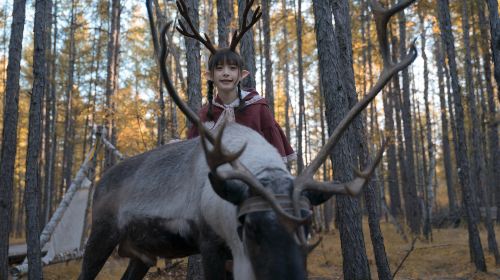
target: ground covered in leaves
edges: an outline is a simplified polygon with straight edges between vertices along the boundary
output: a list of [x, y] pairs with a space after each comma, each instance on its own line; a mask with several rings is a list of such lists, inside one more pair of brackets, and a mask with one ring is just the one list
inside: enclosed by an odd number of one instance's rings
[[[404, 257], [408, 255], [406, 260], [396, 274], [395, 279], [474, 279], [488, 280], [500, 279], [500, 266], [495, 266], [495, 261], [493, 256], [487, 252], [486, 230], [481, 229], [481, 238], [487, 262], [488, 273], [476, 272], [474, 266], [470, 261], [469, 254], [467, 229], [463, 226], [458, 228], [434, 229], [432, 242], [417, 239], [412, 251], [412, 238], [408, 237], [407, 242], [395, 230], [391, 224], [382, 222], [381, 227], [384, 235], [386, 250], [391, 268], [391, 272], [394, 273]], [[308, 259], [309, 279], [343, 279], [342, 266], [342, 257], [338, 230], [333, 230], [328, 233], [321, 234], [323, 241], [313, 252]], [[179, 259], [166, 263], [159, 261], [156, 268], [151, 268], [146, 279], [155, 279], [170, 280], [185, 279], [186, 275], [187, 259]], [[72, 261], [65, 263], [57, 264], [44, 268], [45, 279], [51, 280], [76, 279], [80, 270], [81, 261]], [[119, 279], [126, 268], [127, 260], [116, 257], [112, 257], [108, 261], [97, 279]], [[365, 236], [371, 271], [373, 279], [378, 279], [368, 231], [365, 224]], [[496, 225], [497, 240], [500, 240], [500, 227]]]

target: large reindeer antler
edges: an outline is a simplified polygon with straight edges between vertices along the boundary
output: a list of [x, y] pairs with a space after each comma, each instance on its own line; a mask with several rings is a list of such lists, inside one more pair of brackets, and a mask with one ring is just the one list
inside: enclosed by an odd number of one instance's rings
[[[329, 153], [336, 144], [353, 119], [361, 113], [383, 88], [392, 77], [401, 70], [409, 66], [415, 59], [417, 55], [417, 51], [413, 41], [410, 51], [400, 62], [396, 63], [392, 62], [389, 53], [389, 45], [387, 37], [387, 25], [391, 16], [412, 4], [416, 0], [410, 0], [400, 3], [389, 9], [384, 9], [378, 1], [372, 0], [371, 5], [376, 23], [378, 40], [383, 61], [383, 69], [376, 83], [362, 100], [355, 104], [335, 129], [325, 145], [321, 149], [316, 157], [294, 181], [293, 201], [296, 215], [300, 214], [299, 203], [299, 199], [303, 190], [313, 190], [328, 193], [344, 193], [352, 195], [358, 194], [369, 179], [381, 158], [384, 149], [386, 145], [384, 144], [378, 153], [376, 159], [362, 172], [356, 171], [357, 175], [355, 179], [347, 183], [340, 184], [332, 182], [318, 182], [313, 179], [313, 176], [326, 159]], [[299, 235], [303, 243], [305, 239], [302, 232]]]
[[250, 9], [253, 4], [254, 0], [246, 0], [246, 5], [243, 14], [243, 19], [242, 23], [239, 34], [238, 30], [234, 31], [232, 38], [231, 43], [229, 48], [233, 51], [236, 51], [236, 47], [246, 32], [251, 29], [256, 22], [261, 18], [262, 14], [260, 10], [260, 6], [259, 5], [253, 13], [250, 23], [247, 22], [248, 12], [249, 14]]
[[187, 37], [189, 37], [199, 41], [204, 44], [211, 53], [212, 54], [216, 54], [216, 49], [208, 35], [204, 32], [204, 38], [202, 37], [197, 29], [192, 22], [190, 18], [188, 13], [188, 9], [184, 1], [185, 0], [177, 0], [176, 3], [179, 12], [186, 22], [190, 28], [191, 32], [189, 32], [181, 21], [177, 22], [180, 24], [176, 28], [180, 33]]

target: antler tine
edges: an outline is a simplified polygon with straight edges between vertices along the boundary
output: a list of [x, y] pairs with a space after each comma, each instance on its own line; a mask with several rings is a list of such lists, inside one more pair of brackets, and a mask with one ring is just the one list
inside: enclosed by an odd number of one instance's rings
[[308, 255], [310, 253], [322, 242], [323, 238], [324, 237], [320, 236], [317, 241], [312, 244], [306, 246], [306, 251]]
[[199, 41], [199, 42], [203, 43], [212, 54], [216, 54], [216, 49], [213, 44], [209, 38], [207, 34], [204, 34], [206, 39], [201, 36], [199, 32], [194, 26], [190, 18], [188, 13], [188, 9], [184, 1], [185, 0], [177, 0], [176, 2], [177, 8], [179, 12], [182, 16], [191, 29], [191, 33], [187, 31], [184, 25], [179, 20], [179, 26], [175, 28], [182, 34], [187, 37], [189, 37]]
[[367, 165], [363, 171], [359, 171], [358, 169], [353, 169], [357, 176], [351, 181], [343, 183], [329, 182], [318, 182], [314, 180], [310, 179], [304, 182], [303, 186], [303, 190], [310, 190], [317, 191], [325, 193], [334, 194], [347, 194], [353, 196], [358, 195], [361, 191], [363, 187], [368, 181], [381, 160], [384, 152], [387, 146], [388, 146], [389, 140], [383, 141], [383, 143], [374, 160], [368, 165]]
[[206, 155], [207, 163], [210, 169], [213, 174], [218, 176], [216, 169], [221, 165], [235, 161], [241, 156], [246, 147], [246, 143], [237, 151], [233, 153], [224, 152], [222, 145], [222, 136], [225, 129], [225, 121], [222, 126], [216, 135], [215, 141], [213, 144], [213, 149], [211, 150], [208, 149], [206, 141], [206, 129], [200, 129], [200, 134], [202, 146]]
[[[326, 158], [331, 150], [336, 144], [344, 132], [352, 121], [361, 111], [365, 109], [368, 105], [377, 95], [392, 77], [392, 76], [412, 63], [417, 58], [417, 52], [415, 42], [413, 42], [407, 55], [398, 63], [394, 64], [387, 60], [389, 62], [384, 62], [384, 67], [376, 83], [362, 100], [355, 104], [337, 126], [325, 145], [321, 149], [315, 159], [307, 166], [299, 177], [296, 178], [296, 186], [310, 179], [319, 168]], [[380, 50], [383, 56], [388, 55], [388, 46], [386, 33], [386, 29], [383, 31], [378, 32], [379, 38], [381, 41], [385, 40], [385, 43], [381, 43], [381, 47], [386, 46], [387, 48], [383, 50]], [[392, 14], [407, 6], [405, 1], [405, 5], [399, 5], [398, 9], [394, 8], [386, 11], [387, 15]], [[371, 3], [375, 3], [375, 7], [380, 6], [375, 0]], [[385, 18], [380, 16], [377, 20], [379, 22]], [[410, 4], [415, 0], [409, 0]], [[377, 23], [378, 26], [383, 24]], [[388, 26], [385, 23], [385, 28]]]
[[376, 27], [377, 33], [379, 40], [379, 45], [384, 64], [384, 68], [389, 67], [392, 63], [390, 57], [389, 50], [389, 46], [387, 36], [387, 25], [390, 19], [393, 15], [407, 7], [417, 0], [408, 0], [397, 4], [391, 8], [387, 9], [383, 8], [379, 1], [373, 0], [371, 2], [372, 11], [376, 22]]
[[233, 32], [233, 34], [230, 46], [229, 48], [234, 51], [236, 50], [236, 47], [246, 32], [253, 27], [257, 21], [261, 18], [262, 14], [260, 10], [260, 6], [257, 7], [252, 16], [251, 22], [247, 26], [247, 20], [248, 14], [252, 5], [253, 5], [254, 0], [247, 0], [243, 15], [243, 20], [242, 25], [239, 34], [237, 30]]
[[355, 173], [360, 177], [366, 178], [370, 178], [376, 168], [380, 162], [387, 147], [391, 141], [391, 138], [386, 138], [383, 142], [377, 154], [371, 163], [372, 164], [367, 165], [363, 171], [358, 171], [360, 170], [355, 169]]

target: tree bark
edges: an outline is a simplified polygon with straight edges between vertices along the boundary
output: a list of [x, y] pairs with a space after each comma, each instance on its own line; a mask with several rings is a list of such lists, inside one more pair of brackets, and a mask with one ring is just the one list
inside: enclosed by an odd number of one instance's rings
[[61, 177], [59, 196], [62, 197], [65, 191], [71, 183], [72, 168], [74, 147], [73, 143], [74, 123], [73, 100], [74, 74], [75, 70], [76, 50], [75, 42], [76, 22], [76, 4], [75, 0], [71, 0], [71, 13], [69, 43], [69, 57], [68, 74], [65, 93], [66, 98], [65, 103], [66, 102], [64, 128], [64, 144]]
[[445, 96], [445, 87], [444, 80], [443, 65], [445, 62], [442, 49], [442, 41], [435, 34], [435, 54], [438, 80], [440, 104], [441, 122], [441, 127], [443, 155], [443, 162], [446, 180], [449, 210], [450, 217], [454, 216], [457, 212], [456, 197], [456, 193], [454, 187], [454, 178], [452, 170], [453, 170], [451, 157], [451, 153], [449, 137], [448, 121]]
[[[354, 84], [349, 84], [347, 89], [342, 80], [349, 74], [342, 71], [352, 71], [352, 59], [349, 70], [349, 65], [342, 65], [349, 60], [350, 51], [340, 47], [349, 47], [347, 33], [349, 29], [347, 3], [336, 3], [341, 5], [342, 9], [337, 12], [336, 23], [338, 30], [334, 30], [332, 22], [332, 6], [326, 1], [313, 0], [313, 5], [315, 20], [315, 27], [317, 44], [322, 95], [325, 100], [326, 118], [330, 134], [349, 109], [349, 88], [354, 87]], [[359, 205], [359, 199], [345, 196], [337, 196], [338, 223], [340, 232], [343, 260], [344, 278], [349, 279], [370, 279], [370, 272], [361, 227], [361, 215]], [[340, 181], [350, 181], [353, 177], [352, 167], [356, 162], [357, 150], [352, 146], [358, 143], [355, 138], [352, 126], [345, 133], [331, 154], [336, 179]], [[339, 29], [344, 29], [343, 33], [336, 35]], [[338, 43], [337, 38], [344, 38], [343, 42]]]
[[[250, 74], [247, 78], [243, 80], [241, 86], [244, 88], [256, 88], [255, 73], [256, 75], [255, 51], [253, 35], [253, 32], [250, 28], [244, 35], [239, 43], [240, 45], [240, 53], [244, 61], [246, 68], [250, 73]], [[247, 0], [238, 0], [238, 11], [239, 25], [241, 29], [243, 21], [243, 12], [245, 8]], [[248, 14], [248, 20], [252, 18], [253, 11], [251, 10]]]
[[217, 0], [217, 23], [218, 37], [219, 47], [229, 47], [229, 36], [231, 32], [230, 28], [232, 16], [232, 8], [227, 0]]
[[[290, 97], [289, 92], [290, 88], [289, 77], [289, 66], [288, 43], [288, 34], [287, 25], [286, 23], [282, 25], [283, 41], [284, 46], [283, 50], [284, 54], [284, 74], [283, 72], [284, 80], [284, 86], [285, 90], [284, 91], [286, 96], [285, 107], [285, 134], [287, 139], [291, 139], [290, 128], [290, 118], [289, 114], [290, 108]], [[286, 0], [282, 0], [282, 11], [283, 15], [287, 15]]]
[[484, 221], [488, 234], [488, 247], [495, 257], [496, 263], [500, 263], [500, 256], [496, 239], [495, 232], [491, 215], [490, 206], [487, 195], [488, 190], [487, 185], [487, 178], [483, 146], [483, 133], [481, 130], [481, 124], [478, 117], [476, 98], [474, 89], [471, 48], [469, 36], [469, 31], [470, 27], [469, 22], [469, 15], [467, 1], [462, 0], [462, 19], [463, 37], [465, 49], [465, 53], [466, 83], [468, 91], [467, 97], [470, 117], [472, 124], [471, 130], [472, 144], [473, 172], [470, 174], [474, 174], [476, 182], [475, 186], [478, 188], [478, 193], [482, 206], [486, 208]]
[[458, 79], [455, 50], [454, 43], [454, 39], [451, 28], [451, 23], [448, 0], [438, 0], [438, 18], [442, 39], [446, 46], [448, 61], [452, 83], [453, 92], [457, 134], [457, 158], [458, 174], [462, 190], [463, 198], [468, 226], [470, 250], [472, 259], [477, 269], [481, 271], [486, 271], [486, 265], [477, 226], [477, 219], [474, 213], [477, 206], [473, 194], [470, 177], [469, 161], [467, 157], [467, 149], [464, 122], [464, 113], [462, 105], [460, 87]]
[[[404, 132], [405, 148], [406, 174], [406, 181], [403, 185], [407, 188], [407, 196], [405, 199], [405, 206], [407, 221], [413, 234], [420, 234], [422, 215], [418, 200], [416, 185], [415, 170], [414, 148], [413, 147], [414, 143], [413, 138], [410, 94], [410, 81], [408, 69], [407, 68], [402, 70], [402, 94], [403, 98], [402, 107], [402, 116]], [[401, 59], [406, 55], [406, 18], [403, 10], [399, 15], [399, 32], [400, 36], [399, 53]]]
[[[158, 115], [157, 142], [157, 146], [165, 145], [166, 116], [165, 103], [163, 81], [161, 76], [162, 75], [158, 74], [158, 101], [159, 111]], [[159, 4], [157, 0], [155, 0], [155, 10], [157, 21], [157, 26], [152, 28], [156, 28], [157, 33], [161, 33], [161, 30], [167, 21], [164, 12], [161, 11]], [[155, 53], [159, 58], [159, 42], [154, 42], [155, 48]], [[174, 131], [172, 134], [176, 134]]]
[[[55, 178], [56, 170], [57, 146], [57, 132], [56, 128], [57, 124], [57, 101], [56, 88], [57, 68], [56, 59], [57, 47], [58, 29], [57, 20], [57, 16], [53, 18], [54, 20], [54, 33], [52, 45], [52, 55], [51, 60], [53, 76], [50, 81], [51, 85], [50, 90], [50, 98], [52, 99], [51, 106], [51, 136], [50, 134], [51, 140], [51, 148], [49, 160], [51, 165], [50, 166], [50, 172], [46, 181], [49, 186], [53, 190], [52, 197], [47, 197], [50, 201], [50, 207], [48, 210], [52, 211], [54, 202], [57, 197], [57, 194], [55, 186], [56, 176]], [[54, 14], [57, 15], [58, 13], [58, 0], [54, 1]], [[49, 217], [49, 213], [48, 211], [46, 217], [48, 222]]]
[[[396, 137], [394, 123], [394, 97], [390, 97], [399, 93], [390, 90], [385, 94], [382, 95], [384, 111], [385, 122], [384, 134], [390, 141], [387, 148], [387, 156], [388, 172], [387, 177], [390, 200], [390, 212], [394, 217], [398, 217], [401, 213], [401, 202], [399, 186], [399, 182], [397, 168], [396, 145]], [[398, 79], [397, 75], [393, 80]], [[395, 50], [398, 48], [392, 48]], [[394, 86], [391, 87], [393, 90]]]
[[[331, 0], [333, 13], [335, 20], [335, 32], [340, 49], [340, 56], [341, 68], [344, 72], [342, 78], [343, 87], [346, 91], [350, 109], [358, 102], [354, 77], [352, 47], [351, 25], [350, 20], [349, 1], [345, 0]], [[372, 180], [365, 186], [364, 197], [368, 214], [368, 222], [370, 230], [370, 235], [373, 247], [377, 269], [379, 279], [392, 279], [391, 274], [379, 221], [380, 216], [379, 205], [379, 196], [376, 190], [380, 189], [375, 180]], [[362, 117], [358, 116], [353, 121], [353, 138], [350, 142], [353, 147], [353, 151], [360, 156], [360, 166], [366, 166], [370, 160], [369, 153], [368, 139], [365, 128], [362, 121]], [[369, 278], [369, 269], [366, 275]], [[356, 151], [356, 146], [361, 147]], [[379, 131], [378, 127], [373, 131]], [[356, 204], [352, 207], [358, 207]]]
[[299, 115], [298, 124], [296, 132], [297, 144], [297, 173], [300, 174], [304, 167], [302, 133], [305, 120], [304, 95], [305, 95], [303, 81], [303, 66], [302, 43], [302, 7], [301, 9], [302, 1], [298, 0], [296, 19], [297, 48], [297, 55], [298, 63], [297, 61], [298, 73], [299, 95]]
[[487, 0], [489, 11], [490, 28], [491, 36], [491, 48], [493, 57], [494, 67], [494, 76], [497, 83], [497, 96], [500, 101], [500, 20], [498, 10], [498, 4], [497, 0]]
[[[492, 58], [488, 46], [489, 42], [488, 25], [485, 14], [485, 9], [483, 0], [478, 2], [479, 23], [481, 43], [480, 44], [483, 56], [484, 73], [484, 77], [486, 84], [487, 100], [489, 115], [489, 119], [487, 131], [488, 135], [489, 164], [488, 177], [488, 185], [492, 187], [495, 185], [495, 182], [500, 182], [500, 172], [496, 172], [500, 169], [500, 149], [498, 131], [498, 123], [493, 120], [496, 115], [496, 110], [492, 78], [491, 66], [490, 62]], [[496, 199], [497, 213], [497, 223], [500, 223], [500, 188], [497, 187], [491, 190], [495, 195]]]
[[52, 39], [51, 35], [52, 31], [52, 22], [55, 22], [55, 17], [53, 11], [53, 0], [47, 0], [47, 17], [46, 25], [47, 31], [45, 35], [47, 69], [46, 74], [45, 95], [45, 107], [44, 140], [44, 177], [42, 207], [41, 224], [42, 228], [48, 220], [52, 206], [53, 183], [52, 185], [53, 176], [52, 171], [54, 159], [54, 155], [51, 154], [52, 151], [51, 146], [56, 144], [52, 140], [52, 134], [55, 133], [54, 126], [55, 122], [52, 121], [55, 115], [52, 111], [55, 106], [51, 105], [56, 101], [51, 94], [52, 86], [55, 85], [55, 61], [55, 51], [51, 50], [51, 45], [56, 46], [51, 44]]
[[[117, 71], [118, 67], [118, 58], [120, 47], [120, 20], [122, 7], [121, 6], [120, 0], [110, 0], [111, 16], [111, 26], [109, 32], [107, 51], [106, 87], [105, 94], [106, 98], [105, 103], [106, 112], [105, 116], [106, 138], [116, 147], [116, 130], [114, 117], [115, 105], [113, 99], [118, 89], [118, 75]], [[105, 158], [104, 169], [106, 170], [115, 164], [116, 159], [112, 151], [108, 149], [105, 153]]]
[[0, 164], [0, 194], [0, 226], [3, 230], [0, 230], [0, 279], [8, 279], [8, 258], [9, 236], [12, 220], [12, 200], [14, 184], [14, 171], [16, 157], [19, 93], [20, 65], [22, 54], [22, 43], [25, 19], [26, 0], [15, 0], [13, 4], [12, 18], [7, 71], [7, 76], [4, 100], [4, 108], [3, 123], [2, 140]]
[[[185, 37], [187, 68], [187, 75], [190, 79], [187, 79], [187, 85], [188, 105], [193, 111], [197, 113], [201, 107], [201, 64], [200, 46], [199, 42], [194, 39]], [[198, 279], [203, 279], [204, 275], [202, 266], [201, 255], [196, 255], [188, 257], [188, 266], [187, 279], [191, 280]], [[199, 4], [199, 0], [188, 0], [186, 3], [189, 16], [195, 28], [199, 29], [199, 17], [198, 12]]]
[[481, 142], [482, 134], [481, 136], [480, 126], [477, 114], [476, 103], [476, 94], [474, 88], [470, 38], [469, 34], [470, 30], [467, 2], [463, 0], [461, 1], [462, 15], [463, 42], [465, 51], [465, 59], [464, 63], [465, 65], [466, 91], [466, 100], [469, 111], [469, 117], [472, 125], [469, 134], [469, 139], [471, 139], [471, 157], [470, 161], [471, 175], [471, 180], [472, 192], [477, 195], [477, 199], [481, 201], [481, 190], [483, 189], [484, 179], [484, 165], [481, 148]]
[[266, 0], [262, 0], [262, 20], [264, 39], [264, 46], [265, 68], [265, 97], [273, 115], [275, 114], [274, 105], [274, 93], [273, 88], [272, 69], [271, 46], [271, 32], [270, 28], [271, 24], [270, 19], [270, 1]]
[[[405, 204], [405, 217], [407, 221], [411, 218], [408, 216], [412, 214], [406, 211], [406, 204], [409, 200], [409, 188], [404, 187], [407, 181], [407, 164], [404, 158], [405, 154], [405, 150], [403, 138], [403, 132], [401, 116], [402, 109], [401, 108], [401, 90], [399, 78], [398, 76], [394, 76], [392, 81], [393, 85], [392, 89], [393, 89], [389, 97], [390, 98], [389, 103], [393, 104], [395, 112], [396, 128], [397, 152], [397, 159], [399, 163], [400, 183], [397, 187], [401, 189]], [[396, 37], [392, 37], [392, 57], [393, 61], [396, 61], [398, 54], [397, 41]], [[401, 188], [399, 187], [401, 184]]]
[[45, 43], [46, 7], [47, 9], [46, 0], [37, 0], [35, 4], [34, 36], [33, 77], [34, 77], [32, 94], [30, 103], [29, 118], [28, 143], [26, 161], [25, 192], [26, 222], [26, 239], [27, 243], [28, 275], [29, 279], [43, 279], [41, 260], [40, 233], [40, 203], [41, 185], [39, 182], [39, 159], [41, 143], [41, 122], [42, 114], [41, 110], [46, 79], [45, 72], [46, 63]]
[[[434, 145], [432, 136], [432, 132], [431, 117], [429, 105], [429, 77], [428, 60], [426, 52], [426, 32], [424, 15], [420, 11], [419, 15], [420, 19], [421, 31], [421, 55], [424, 61], [424, 97], [426, 126], [426, 132], [427, 148], [429, 163], [433, 162], [434, 154]], [[425, 217], [426, 217], [423, 230], [425, 236], [429, 239], [429, 237], [432, 233], [431, 221], [432, 219], [432, 210], [434, 194], [433, 192], [431, 176], [430, 174], [435, 174], [432, 165], [433, 164], [429, 164], [429, 171], [426, 176], [427, 182], [425, 186], [426, 188], [426, 197], [425, 201], [426, 205], [425, 209], [426, 213]]]
[[[187, 85], [188, 105], [193, 111], [197, 113], [201, 107], [201, 66], [200, 43], [196, 40], [191, 38], [185, 37], [186, 50], [187, 70], [187, 75], [190, 79], [187, 79]], [[199, 17], [198, 12], [199, 4], [199, 0], [188, 0], [186, 2], [188, 9], [188, 13], [194, 26], [199, 29]]]

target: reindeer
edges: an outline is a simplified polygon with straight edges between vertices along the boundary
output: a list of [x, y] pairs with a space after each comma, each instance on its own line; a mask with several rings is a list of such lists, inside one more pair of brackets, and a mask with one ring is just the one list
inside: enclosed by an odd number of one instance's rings
[[[307, 279], [306, 260], [307, 254], [316, 244], [308, 245], [303, 229], [310, 221], [310, 207], [321, 204], [335, 194], [357, 195], [368, 180], [382, 156], [383, 147], [378, 153], [374, 161], [361, 172], [357, 171], [357, 176], [352, 182], [317, 182], [312, 177], [352, 120], [371, 102], [393, 75], [413, 62], [417, 54], [413, 43], [410, 53], [399, 63], [394, 64], [390, 61], [386, 30], [388, 19], [415, 1], [409, 0], [388, 10], [382, 8], [376, 0], [372, 2], [384, 66], [378, 81], [365, 98], [355, 105], [337, 127], [311, 164], [296, 178], [291, 175], [275, 148], [253, 130], [235, 123], [226, 124], [215, 131], [206, 130], [198, 117], [180, 98], [169, 77], [165, 66], [166, 50], [165, 35], [167, 28], [163, 28], [161, 35], [161, 53], [159, 61], [162, 77], [169, 94], [189, 120], [200, 129], [200, 137], [167, 145], [122, 161], [107, 171], [96, 186], [92, 219], [92, 229], [86, 246], [80, 279], [94, 279], [117, 245], [119, 255], [131, 259], [122, 279], [142, 279], [157, 258], [178, 258], [201, 253], [205, 279], [225, 279], [224, 263], [229, 249], [233, 259], [234, 279]], [[187, 9], [183, 1], [177, 1], [178, 8], [190, 27], [191, 33], [182, 25], [177, 29], [213, 48], [207, 35], [204, 40], [193, 26], [187, 15]], [[235, 32], [232, 43], [237, 44], [249, 26], [244, 26], [239, 33]], [[260, 16], [257, 9], [251, 24], [256, 22]], [[247, 1], [246, 16], [253, 1]]]

